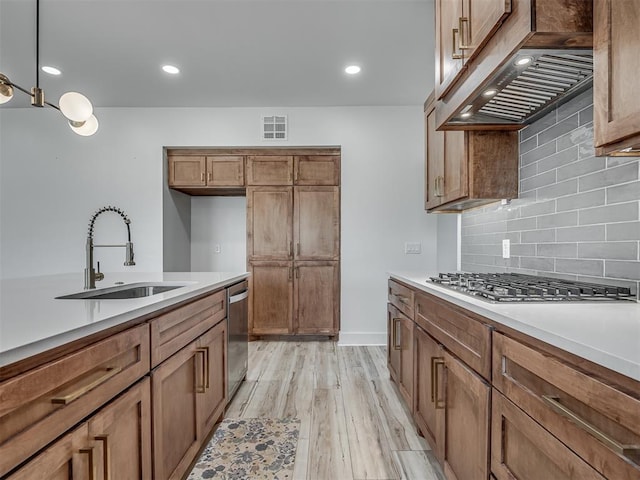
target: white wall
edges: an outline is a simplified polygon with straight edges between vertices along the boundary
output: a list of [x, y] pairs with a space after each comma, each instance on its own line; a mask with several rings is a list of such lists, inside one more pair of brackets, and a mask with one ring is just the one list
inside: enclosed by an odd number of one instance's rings
[[[191, 271], [245, 271], [247, 267], [246, 262], [246, 197], [217, 197], [193, 196], [191, 202]], [[215, 251], [215, 245], [220, 246], [220, 252]]]
[[[1, 109], [0, 114], [0, 266], [1, 278], [83, 270], [86, 225], [92, 212], [106, 203], [123, 208], [131, 218], [137, 265], [131, 268], [141, 271], [175, 270], [177, 264], [186, 270], [197, 255], [187, 242], [194, 232], [185, 197], [166, 191], [166, 166], [163, 159], [163, 146], [265, 146], [259, 139], [260, 114], [289, 114], [289, 141], [267, 145], [308, 146], [340, 145], [342, 149], [342, 321], [341, 340], [346, 343], [384, 343], [386, 328], [386, 284], [388, 270], [437, 270], [440, 264], [455, 263], [456, 243], [454, 231], [449, 242], [438, 236], [438, 222], [450, 230], [450, 222], [423, 212], [423, 123], [421, 107], [397, 107], [143, 109], [99, 109], [100, 129], [95, 137], [81, 138], [71, 133], [58, 113], [51, 109]], [[117, 225], [104, 217], [96, 227], [96, 241], [119, 241], [124, 234]], [[124, 252], [99, 252], [103, 271], [123, 271]], [[422, 242], [422, 255], [404, 255], [403, 250], [405, 241]], [[202, 206], [192, 200], [195, 212]]]

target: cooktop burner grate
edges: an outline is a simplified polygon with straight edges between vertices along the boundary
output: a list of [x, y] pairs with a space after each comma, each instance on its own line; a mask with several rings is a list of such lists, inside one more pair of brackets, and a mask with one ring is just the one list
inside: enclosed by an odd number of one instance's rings
[[514, 273], [441, 273], [436, 277], [430, 277], [431, 282], [471, 295], [494, 302], [542, 302], [607, 301], [634, 300], [630, 288], [605, 284], [598, 284]]

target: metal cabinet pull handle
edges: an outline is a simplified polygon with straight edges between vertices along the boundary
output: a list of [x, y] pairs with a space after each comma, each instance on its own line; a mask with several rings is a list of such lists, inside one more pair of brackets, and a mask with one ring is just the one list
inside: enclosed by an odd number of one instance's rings
[[578, 427], [603, 443], [612, 450], [623, 456], [627, 456], [640, 453], [640, 445], [623, 445], [618, 442], [594, 426], [589, 423], [574, 412], [560, 403], [560, 397], [549, 395], [542, 395], [543, 401], [557, 413], [562, 416], [568, 419]]
[[108, 441], [108, 435], [104, 434], [106, 435], [101, 435], [95, 436], [95, 440], [103, 442], [103, 460], [104, 480], [111, 480], [110, 471], [110, 449]]
[[122, 371], [122, 367], [115, 367], [113, 368], [106, 368], [103, 375], [91, 382], [66, 395], [52, 398], [50, 403], [66, 405], [72, 402], [94, 388], [104, 383]]
[[467, 25], [469, 21], [468, 17], [459, 17], [459, 26], [458, 49], [461, 50], [469, 50], [473, 49], [473, 47], [469, 45], [464, 43], [464, 31], [465, 33], [464, 24], [467, 23]]
[[452, 32], [452, 51], [451, 58], [455, 60], [464, 58], [462, 54], [456, 53], [457, 47], [456, 35], [459, 33], [459, 29], [453, 27]]
[[400, 330], [398, 330], [398, 325], [399, 327], [401, 318], [393, 318], [393, 328], [394, 330], [393, 335], [394, 339], [393, 346], [394, 350], [400, 350], [402, 349], [401, 342], [401, 338]]
[[201, 381], [200, 385], [196, 385], [196, 393], [204, 393], [208, 387], [208, 363], [207, 359], [208, 351], [208, 347], [204, 347], [202, 348], [197, 348], [195, 351], [196, 355], [200, 356], [201, 367], [202, 369]]
[[299, 272], [299, 267], [295, 267], [295, 278], [299, 279], [298, 278], [300, 277]]
[[205, 174], [203, 171], [201, 174], [201, 181], [204, 182], [205, 180]]
[[213, 177], [212, 179], [212, 172], [209, 172], [208, 175], [208, 180], [211, 181], [212, 181]]
[[293, 280], [293, 267], [289, 267], [288, 272], [288, 279], [289, 281]]
[[436, 409], [445, 409], [445, 402], [439, 399], [439, 395], [438, 388], [439, 384], [438, 377], [438, 365], [444, 366], [445, 362], [443, 357], [431, 357], [431, 397]]
[[[94, 450], [93, 446], [88, 448], [84, 448], [79, 450], [79, 454], [88, 454], [89, 480], [95, 480], [96, 476], [96, 466], [94, 460]], [[73, 473], [72, 476], [73, 479]]]
[[297, 256], [300, 256], [301, 252], [301, 247], [299, 242], [297, 242], [296, 247], [297, 252]]

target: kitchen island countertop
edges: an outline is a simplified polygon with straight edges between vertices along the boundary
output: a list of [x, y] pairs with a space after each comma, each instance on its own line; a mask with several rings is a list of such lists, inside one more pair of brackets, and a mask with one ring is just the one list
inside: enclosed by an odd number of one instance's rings
[[147, 297], [133, 299], [101, 300], [57, 299], [55, 297], [83, 291], [83, 273], [74, 273], [0, 280], [0, 368], [29, 357], [163, 309], [201, 295], [223, 288], [248, 277], [246, 272], [163, 272], [157, 273], [120, 272], [105, 274], [105, 279], [98, 284], [98, 289], [117, 286], [120, 282], [127, 284], [142, 282], [167, 282], [184, 285], [179, 288]]
[[395, 279], [501, 324], [636, 380], [640, 381], [640, 303], [630, 301], [608, 302], [576, 302], [513, 303], [505, 304], [488, 302], [438, 285], [428, 281], [429, 276], [438, 276], [433, 274], [410, 272], [391, 272], [390, 276]]

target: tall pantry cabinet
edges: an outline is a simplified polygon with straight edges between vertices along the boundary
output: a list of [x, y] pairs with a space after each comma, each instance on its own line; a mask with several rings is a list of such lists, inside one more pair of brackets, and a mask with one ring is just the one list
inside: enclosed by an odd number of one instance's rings
[[[340, 193], [339, 187], [340, 155], [318, 155], [265, 156], [247, 156], [247, 171], [254, 173], [248, 176], [247, 195], [247, 256], [252, 285], [250, 289], [250, 333], [255, 336], [267, 335], [307, 334], [337, 336], [339, 328]], [[274, 175], [266, 165], [277, 165], [281, 175]]]

